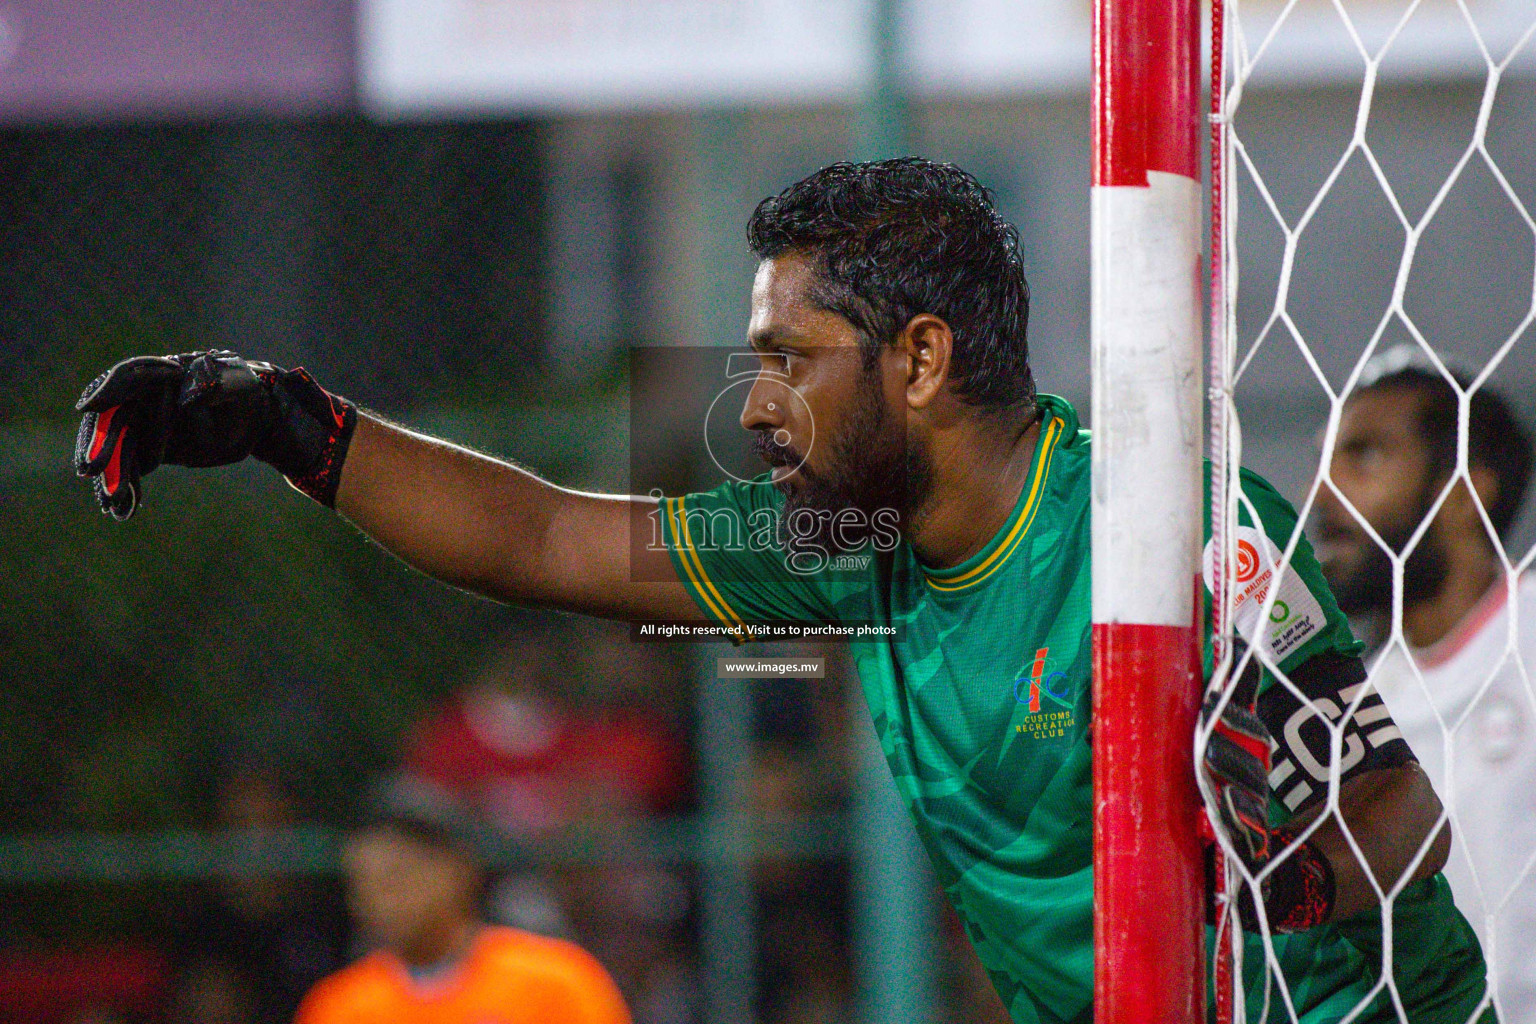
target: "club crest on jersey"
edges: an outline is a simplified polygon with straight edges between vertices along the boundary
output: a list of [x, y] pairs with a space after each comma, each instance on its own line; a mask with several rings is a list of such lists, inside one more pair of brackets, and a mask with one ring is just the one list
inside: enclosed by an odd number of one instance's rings
[[1013, 693], [1016, 703], [1026, 706], [1027, 723], [1015, 725], [1016, 733], [1036, 739], [1049, 739], [1064, 736], [1075, 723], [1075, 718], [1067, 673], [1060, 671], [1048, 671], [1049, 647], [1041, 647], [1036, 651], [1033, 660], [1018, 672], [1013, 681]]

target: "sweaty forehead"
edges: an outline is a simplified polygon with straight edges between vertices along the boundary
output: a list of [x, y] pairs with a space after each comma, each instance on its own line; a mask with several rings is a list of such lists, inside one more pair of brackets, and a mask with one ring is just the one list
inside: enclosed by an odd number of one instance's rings
[[822, 308], [814, 299], [815, 273], [811, 259], [800, 253], [788, 253], [761, 261], [753, 284], [749, 340], [757, 348], [792, 340], [802, 344], [857, 344], [857, 331], [845, 318]]

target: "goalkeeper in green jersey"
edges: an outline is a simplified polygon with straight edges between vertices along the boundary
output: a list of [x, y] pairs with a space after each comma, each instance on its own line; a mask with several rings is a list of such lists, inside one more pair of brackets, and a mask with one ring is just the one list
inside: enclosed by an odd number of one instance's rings
[[[715, 621], [746, 640], [755, 624], [777, 621], [892, 625], [893, 633], [854, 642], [856, 662], [883, 749], [935, 869], [1015, 1022], [1088, 1021], [1093, 1011], [1090, 731], [1089, 438], [1066, 401], [1036, 393], [1025, 344], [1029, 301], [1015, 235], [974, 178], [951, 166], [906, 159], [826, 168], [759, 204], [747, 232], [759, 259], [747, 335], [762, 364], [739, 417], [770, 470], [759, 479], [665, 501], [565, 491], [515, 467], [384, 422], [324, 390], [307, 374], [216, 352], [125, 360], [86, 388], [76, 459], [106, 511], [126, 519], [139, 504], [143, 476], [162, 462], [205, 467], [256, 455], [422, 572], [497, 599], [631, 620]], [[1255, 937], [1244, 957], [1251, 1015], [1319, 1024], [1344, 1019], [1446, 1024], [1486, 1021], [1483, 956], [1438, 872], [1450, 847], [1438, 800], [1365, 679], [1355, 644], [1304, 540], [1283, 573], [1278, 558], [1296, 523], [1292, 509], [1259, 478], [1243, 478], [1256, 519], [1235, 526], [1253, 586], [1240, 590], [1236, 621], [1248, 646], [1284, 672], [1291, 687], [1251, 672], [1220, 716], [1205, 765], [1225, 828], [1251, 872], [1270, 864], [1264, 886], [1238, 900], [1245, 922], [1274, 936], [1272, 958]], [[1388, 948], [1373, 878], [1395, 895]], [[1329, 800], [1331, 749], [1342, 751], [1336, 800]], [[1270, 586], [1280, 589], [1263, 622], [1257, 615]], [[1277, 994], [1270, 970], [1281, 972], [1289, 998]]]

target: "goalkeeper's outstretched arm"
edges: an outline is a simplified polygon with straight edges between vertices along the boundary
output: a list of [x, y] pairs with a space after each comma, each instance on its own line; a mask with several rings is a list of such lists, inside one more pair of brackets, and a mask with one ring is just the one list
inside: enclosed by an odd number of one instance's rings
[[542, 605], [614, 618], [692, 620], [703, 616], [676, 576], [667, 553], [649, 545], [654, 499], [588, 494], [557, 487], [514, 465], [364, 415], [360, 415], [342, 472], [335, 509], [390, 551], [420, 570], [447, 583], [511, 603]]
[[164, 462], [197, 468], [229, 464], [253, 456], [277, 468], [293, 486], [339, 512], [409, 564], [445, 582], [504, 601], [561, 608], [628, 620], [697, 620], [704, 617], [678, 579], [666, 550], [653, 545], [654, 500], [584, 494], [559, 488], [507, 463], [377, 420], [322, 388], [304, 369], [287, 370], [220, 351], [125, 359], [87, 385], [76, 407], [83, 415], [73, 456], [78, 474], [90, 478], [102, 510], [123, 521], [131, 517], [142, 501], [142, 478]]

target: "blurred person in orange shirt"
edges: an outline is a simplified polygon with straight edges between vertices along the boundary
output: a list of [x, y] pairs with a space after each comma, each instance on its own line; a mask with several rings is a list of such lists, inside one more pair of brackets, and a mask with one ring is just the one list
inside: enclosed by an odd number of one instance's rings
[[614, 982], [593, 956], [572, 943], [485, 923], [481, 905], [486, 875], [482, 833], [475, 822], [445, 799], [397, 786], [386, 795], [370, 823], [350, 837], [343, 854], [349, 905], [359, 929], [376, 947], [359, 961], [317, 983], [301, 1004], [295, 1024], [631, 1024], [630, 1015]]

